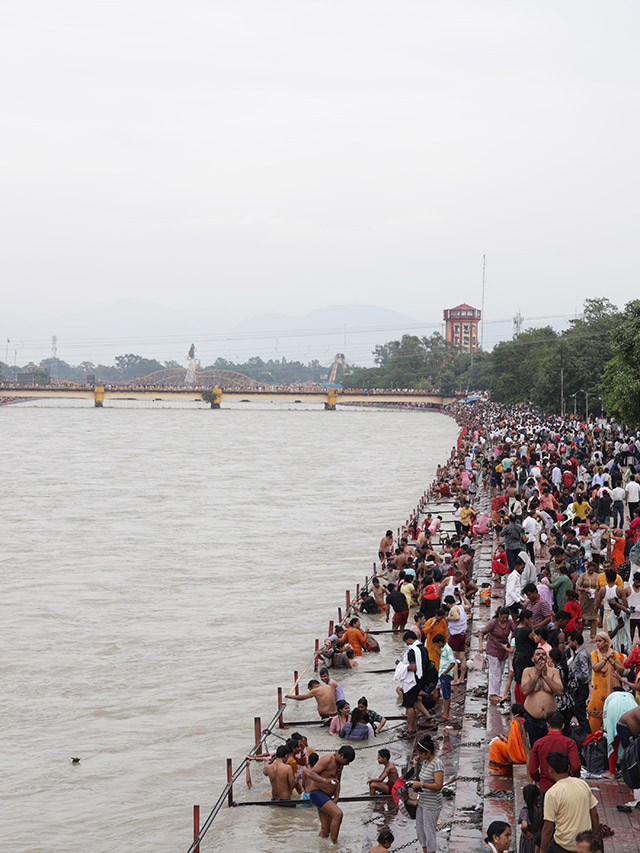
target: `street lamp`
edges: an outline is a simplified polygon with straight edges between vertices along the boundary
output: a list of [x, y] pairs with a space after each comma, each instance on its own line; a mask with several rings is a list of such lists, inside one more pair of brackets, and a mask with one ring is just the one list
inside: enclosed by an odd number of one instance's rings
[[575, 393], [570, 395], [574, 401], [574, 418], [578, 417], [577, 416], [577, 395], [581, 393], [585, 393], [586, 397], [587, 405], [587, 419], [588, 417], [588, 392], [585, 391], [585, 389], [578, 389]]
[[580, 391], [576, 391], [576, 392], [570, 395], [569, 396], [573, 398], [574, 404], [574, 412], [573, 410], [574, 419], [576, 419], [577, 415], [577, 396]]

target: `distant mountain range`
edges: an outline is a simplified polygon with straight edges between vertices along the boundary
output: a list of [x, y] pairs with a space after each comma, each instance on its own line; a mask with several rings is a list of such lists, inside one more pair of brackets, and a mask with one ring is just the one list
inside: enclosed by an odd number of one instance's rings
[[[444, 331], [441, 318], [432, 318], [428, 321], [377, 306], [357, 304], [333, 305], [298, 316], [275, 313], [242, 318], [239, 312], [211, 311], [195, 306], [194, 310], [173, 308], [134, 299], [123, 299], [92, 310], [80, 311], [45, 320], [21, 320], [4, 317], [0, 331], [0, 360], [22, 364], [51, 356], [51, 335], [57, 335], [58, 357], [72, 364], [88, 361], [110, 364], [116, 355], [131, 352], [162, 361], [175, 360], [183, 365], [191, 342], [195, 343], [198, 357], [203, 365], [212, 364], [218, 356], [238, 363], [251, 357], [278, 358], [308, 362], [315, 359], [324, 364], [330, 363], [337, 352], [344, 353], [348, 362], [365, 366], [373, 364], [372, 352], [375, 346], [408, 334], [422, 336]], [[488, 323], [485, 328], [485, 349], [491, 349], [498, 341], [512, 338], [512, 324], [508, 322]], [[566, 321], [551, 324], [560, 329], [567, 325]], [[541, 322], [529, 324], [523, 325], [545, 325]]]

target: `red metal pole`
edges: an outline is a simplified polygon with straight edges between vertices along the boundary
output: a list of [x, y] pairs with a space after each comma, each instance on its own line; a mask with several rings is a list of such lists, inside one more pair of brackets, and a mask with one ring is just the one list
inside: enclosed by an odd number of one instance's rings
[[334, 631], [334, 621], [332, 620], [330, 620], [329, 625], [329, 636], [333, 635]]
[[314, 671], [318, 671], [318, 661], [319, 643], [319, 639], [315, 639], [315, 646], [314, 667]]
[[294, 674], [294, 685], [295, 685], [294, 689], [295, 695], [299, 695], [298, 673], [298, 671], [294, 671], [293, 676]]
[[[193, 822], [194, 840], [195, 842], [198, 838], [200, 830], [200, 809], [199, 805], [193, 805]], [[194, 853], [200, 853], [200, 848], [199, 843], [194, 849]]]
[[348, 615], [348, 613], [350, 609], [351, 603], [351, 595], [350, 590], [346, 590], [346, 611]]
[[233, 777], [232, 759], [228, 758], [227, 761], [227, 781], [230, 786], [228, 794], [228, 806], [230, 807], [234, 806], [232, 781]]
[[[278, 686], [278, 710], [282, 709], [282, 688]], [[283, 720], [283, 713], [281, 712], [278, 718], [278, 725], [281, 730], [285, 728]]]
[[254, 726], [255, 744], [257, 745], [261, 742], [262, 736], [261, 717], [254, 717]]
[[360, 598], [360, 584], [357, 584], [356, 587], [356, 600], [357, 602]]
[[342, 623], [342, 610], [339, 606], [338, 608], [338, 621], [341, 625]]

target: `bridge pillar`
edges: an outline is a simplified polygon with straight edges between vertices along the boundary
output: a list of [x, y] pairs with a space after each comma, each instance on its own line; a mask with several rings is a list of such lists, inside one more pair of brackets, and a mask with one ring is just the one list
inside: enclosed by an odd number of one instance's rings
[[104, 386], [94, 386], [94, 407], [103, 407], [104, 395], [105, 390]]
[[335, 411], [336, 409], [337, 396], [336, 392], [328, 391], [328, 401], [324, 403], [324, 409], [328, 411]]

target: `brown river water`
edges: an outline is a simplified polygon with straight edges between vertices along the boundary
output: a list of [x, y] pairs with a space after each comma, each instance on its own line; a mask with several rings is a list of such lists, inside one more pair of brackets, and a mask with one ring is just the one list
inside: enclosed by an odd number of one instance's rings
[[[275, 711], [276, 687], [290, 688], [293, 670], [306, 664], [316, 637], [323, 638], [347, 589], [369, 575], [382, 532], [403, 522], [457, 438], [455, 421], [436, 412], [342, 409], [334, 412], [266, 407], [210, 409], [196, 407], [51, 405], [44, 402], [0, 408], [2, 493], [0, 570], [2, 574], [2, 689], [0, 693], [1, 817], [0, 851], [122, 853], [130, 851], [187, 851], [192, 837], [192, 804], [200, 803], [203, 821], [225, 783], [225, 758], [241, 759], [253, 743], [253, 717], [259, 714], [266, 723]], [[348, 803], [338, 848], [319, 838], [315, 808], [284, 809], [249, 807], [223, 810], [202, 844], [202, 852], [259, 853], [336, 850], [359, 853], [374, 833], [372, 806]], [[366, 690], [380, 711], [396, 714], [392, 676], [366, 675], [366, 669], [389, 664], [397, 639], [383, 638], [384, 661], [367, 659], [360, 669], [339, 677], [352, 704]], [[364, 794], [366, 777], [377, 774], [374, 749], [362, 752], [344, 774], [343, 794]], [[307, 731], [316, 748], [339, 746], [326, 732]], [[264, 799], [266, 786], [256, 765], [251, 799]], [[313, 702], [296, 706], [288, 716], [299, 719], [315, 717]], [[237, 799], [248, 798], [244, 784]]]

